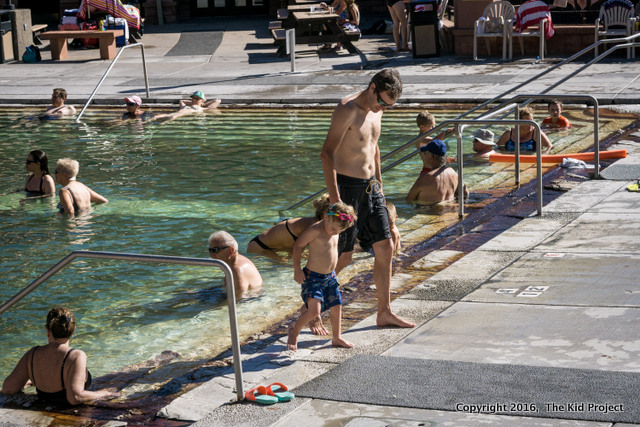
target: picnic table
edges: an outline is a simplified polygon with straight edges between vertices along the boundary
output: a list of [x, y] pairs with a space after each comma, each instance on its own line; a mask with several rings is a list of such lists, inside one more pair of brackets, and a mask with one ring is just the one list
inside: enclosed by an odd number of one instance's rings
[[351, 53], [357, 53], [357, 50], [352, 43], [360, 38], [360, 31], [345, 31], [338, 23], [339, 15], [327, 12], [321, 13], [316, 13], [304, 11], [294, 11], [290, 13], [292, 19], [286, 23], [290, 23], [295, 30], [295, 44], [330, 44], [340, 42]]
[[40, 34], [40, 38], [46, 40], [50, 40], [51, 52], [52, 60], [62, 60], [68, 57], [67, 38], [99, 38], [100, 59], [111, 59], [115, 58], [116, 52], [116, 37], [124, 35], [124, 30], [120, 29], [117, 30], [106, 30], [102, 31], [96, 30], [51, 31]]

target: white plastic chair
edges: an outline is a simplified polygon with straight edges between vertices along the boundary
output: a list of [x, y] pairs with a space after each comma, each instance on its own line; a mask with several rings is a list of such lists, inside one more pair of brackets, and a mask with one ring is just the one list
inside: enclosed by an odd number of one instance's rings
[[[543, 18], [536, 23], [518, 32], [514, 27], [510, 36], [510, 37], [517, 36], [519, 41], [520, 48], [522, 57], [525, 54], [523, 37], [539, 37], [539, 56], [540, 60], [544, 60], [546, 51], [545, 37], [546, 31], [549, 25], [549, 18]], [[541, 1], [530, 1], [523, 4], [516, 13], [516, 22], [519, 16], [521, 21], [526, 18], [526, 14], [528, 10], [534, 10], [538, 11], [532, 16], [536, 17], [534, 21], [539, 19], [542, 12], [550, 16], [550, 12], [547, 4]], [[509, 53], [510, 59], [512, 56], [511, 49]]]
[[[481, 18], [475, 21], [474, 26], [473, 53], [473, 60], [477, 60], [477, 38], [501, 37], [503, 41], [503, 61], [507, 56], [507, 43], [509, 43], [509, 52], [511, 52], [511, 42], [510, 33], [515, 13], [514, 8], [510, 2], [506, 1], [497, 1], [488, 5], [485, 9]], [[487, 31], [486, 22], [499, 22], [500, 25], [497, 31]], [[488, 53], [490, 56], [490, 47], [489, 40], [485, 39]], [[509, 59], [512, 59], [510, 54]]]
[[[600, 9], [599, 17], [595, 22], [595, 42], [597, 43], [599, 38], [616, 37], [626, 37], [634, 34], [636, 18], [634, 16], [634, 12], [633, 8], [629, 8], [622, 5], [617, 5], [607, 8], [603, 5]], [[635, 58], [635, 49], [627, 48], [627, 59], [632, 57]], [[598, 57], [598, 45], [595, 48], [595, 57]], [[601, 23], [604, 29], [599, 28]]]

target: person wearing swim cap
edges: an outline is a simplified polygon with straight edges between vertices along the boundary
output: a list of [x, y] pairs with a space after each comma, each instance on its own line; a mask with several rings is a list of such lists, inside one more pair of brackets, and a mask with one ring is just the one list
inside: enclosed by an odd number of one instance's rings
[[145, 113], [141, 108], [142, 102], [141, 98], [137, 96], [129, 96], [124, 98], [126, 105], [126, 109], [127, 111], [123, 114], [122, 118], [123, 120], [141, 118]]
[[[432, 170], [420, 176], [414, 184], [406, 197], [406, 201], [420, 205], [430, 205], [453, 200], [456, 196], [458, 189], [458, 174], [451, 168], [446, 165], [446, 145], [442, 140], [434, 139], [428, 144], [420, 149], [427, 154], [426, 158], [429, 166]], [[465, 198], [470, 194], [465, 184], [464, 188]]]
[[154, 115], [153, 120], [161, 119], [172, 120], [176, 118], [197, 113], [205, 113], [217, 109], [221, 102], [221, 100], [217, 99], [206, 101], [205, 97], [202, 91], [198, 90], [191, 94], [190, 100], [179, 100], [180, 109], [176, 112], [173, 113]]

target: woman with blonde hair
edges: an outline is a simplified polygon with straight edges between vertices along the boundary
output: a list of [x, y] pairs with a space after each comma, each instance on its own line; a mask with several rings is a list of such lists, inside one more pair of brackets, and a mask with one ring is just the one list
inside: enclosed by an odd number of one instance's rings
[[79, 163], [75, 160], [67, 158], [58, 160], [55, 172], [56, 181], [64, 187], [58, 191], [60, 200], [58, 207], [61, 213], [72, 214], [76, 214], [81, 210], [85, 210], [90, 209], [92, 202], [97, 203], [106, 203], [108, 200], [84, 184], [77, 181], [76, 177], [79, 171]]
[[[521, 151], [532, 152], [536, 152], [535, 126], [531, 125], [525, 124], [523, 125], [519, 125], [519, 143]], [[516, 142], [514, 141], [516, 128], [514, 127], [509, 130], [504, 132], [498, 141], [497, 145], [507, 151], [514, 152]], [[519, 109], [519, 118], [522, 120], [529, 120], [533, 121], [534, 117], [532, 108], [527, 107]], [[543, 153], [549, 152], [553, 146], [547, 135], [541, 131], [541, 145]]]
[[49, 344], [34, 347], [24, 354], [12, 372], [4, 381], [1, 392], [8, 395], [17, 394], [30, 385], [35, 386], [39, 401], [61, 405], [76, 405], [94, 400], [118, 397], [121, 394], [113, 389], [105, 389], [97, 391], [91, 391], [87, 390], [91, 383], [91, 376], [87, 368], [87, 358], [85, 353], [81, 350], [74, 349], [69, 346], [69, 341], [75, 330], [76, 325], [73, 313], [65, 308], [57, 307], [51, 309], [47, 315], [45, 327]]

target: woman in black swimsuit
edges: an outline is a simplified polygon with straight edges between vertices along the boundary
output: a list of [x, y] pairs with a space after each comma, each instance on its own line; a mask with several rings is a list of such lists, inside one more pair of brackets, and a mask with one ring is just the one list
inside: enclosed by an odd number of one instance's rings
[[29, 385], [35, 386], [39, 401], [61, 405], [76, 405], [94, 400], [117, 397], [121, 394], [112, 389], [105, 389], [97, 391], [90, 391], [85, 389], [91, 384], [91, 377], [86, 366], [86, 355], [83, 351], [70, 348], [69, 341], [75, 330], [75, 322], [73, 314], [70, 310], [61, 307], [57, 307], [50, 310], [47, 316], [46, 329], [48, 341], [47, 345], [34, 347], [24, 354], [13, 371], [5, 380], [2, 387], [2, 393], [10, 395], [19, 393]]
[[314, 217], [305, 217], [289, 219], [282, 221], [266, 230], [251, 240], [247, 247], [247, 252], [267, 254], [271, 253], [275, 250], [291, 250], [297, 237], [309, 227], [322, 219], [330, 206], [328, 193], [313, 201], [313, 205], [316, 209], [316, 213]]
[[24, 190], [28, 198], [29, 197], [33, 197], [50, 196], [54, 194], [55, 190], [55, 183], [49, 172], [48, 165], [48, 159], [45, 153], [40, 150], [33, 150], [28, 154], [25, 165], [26, 169], [30, 174], [26, 180]]

